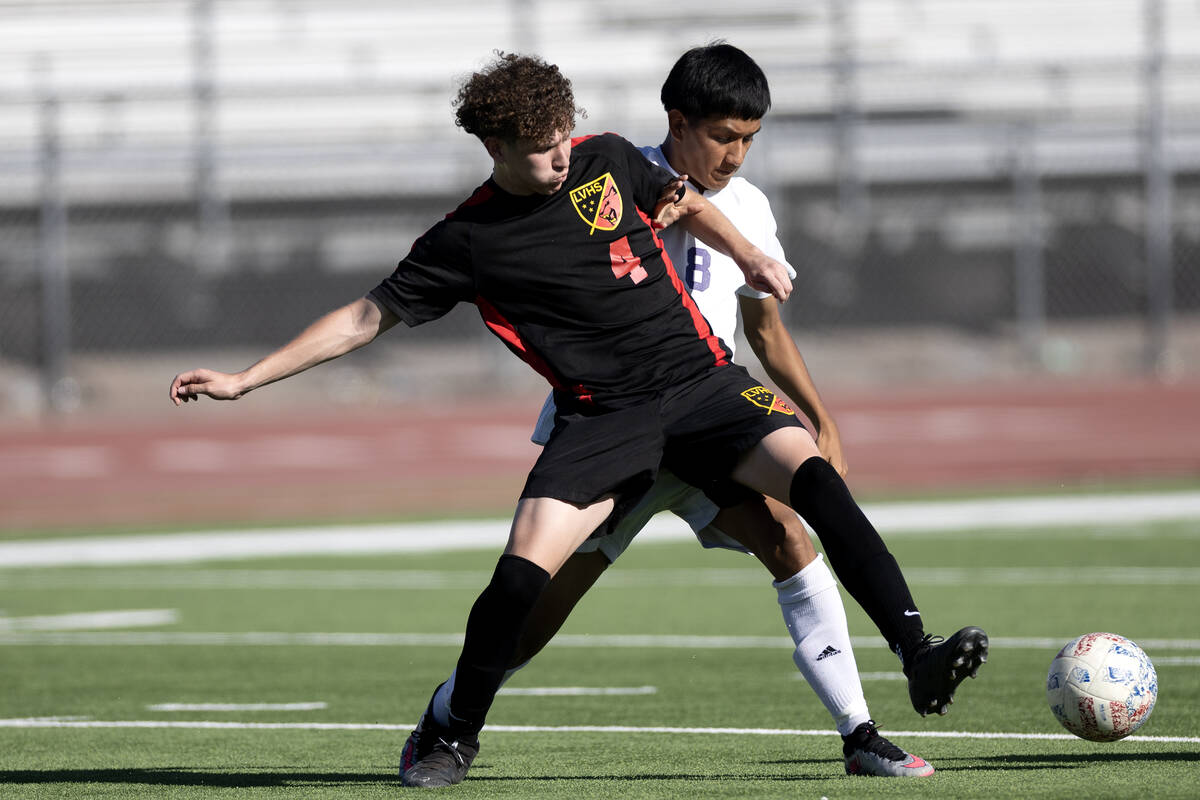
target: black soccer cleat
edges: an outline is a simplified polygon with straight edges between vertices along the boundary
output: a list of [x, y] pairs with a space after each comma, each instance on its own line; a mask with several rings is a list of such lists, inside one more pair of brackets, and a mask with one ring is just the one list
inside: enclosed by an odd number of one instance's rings
[[432, 698], [416, 727], [409, 735], [402, 750], [399, 769], [402, 785], [422, 787], [440, 787], [453, 785], [462, 781], [478, 752], [479, 744], [477, 737], [455, 739], [449, 731], [441, 728], [433, 717]]
[[944, 716], [953, 700], [955, 689], [967, 676], [975, 678], [981, 665], [987, 662], [988, 637], [982, 629], [971, 626], [960, 630], [948, 639], [927, 635], [913, 652], [904, 667], [904, 672], [907, 677], [910, 699], [915, 710], [923, 717], [932, 711]]
[[478, 737], [451, 739], [428, 727], [423, 730], [414, 731], [406, 743], [401, 762], [401, 783], [405, 786], [430, 788], [451, 786], [459, 783], [464, 779], [471, 764], [478, 753], [479, 747]]
[[858, 726], [848, 735], [843, 737], [844, 746], [845, 770], [848, 775], [859, 775], [893, 777], [928, 777], [934, 773], [934, 767], [919, 757], [906, 752], [878, 734], [877, 727], [872, 719]]
[[406, 741], [402, 751], [399, 767], [399, 775], [403, 779], [409, 770], [416, 764], [419, 759], [418, 753], [420, 748], [420, 740], [422, 732], [422, 724], [424, 721], [424, 715], [417, 728], [412, 731]]
[[436, 725], [433, 715], [432, 705], [438, 691], [442, 688], [443, 683], [437, 687], [426, 708], [419, 719], [416, 727], [410, 734], [403, 747], [399, 767], [399, 774], [402, 779], [409, 769], [414, 766], [420, 758], [421, 747], [420, 742], [422, 735], [425, 731], [427, 724]]

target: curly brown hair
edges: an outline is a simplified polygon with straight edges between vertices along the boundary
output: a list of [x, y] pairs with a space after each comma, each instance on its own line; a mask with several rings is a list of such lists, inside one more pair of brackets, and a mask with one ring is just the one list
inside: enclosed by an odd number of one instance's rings
[[481, 140], [491, 136], [510, 142], [519, 139], [528, 139], [539, 143], [551, 140], [556, 132], [570, 133], [575, 127], [576, 115], [586, 116], [585, 111], [576, 108], [570, 80], [563, 75], [555, 65], [548, 64], [539, 58], [496, 51], [497, 59], [480, 72], [474, 73], [461, 87], [453, 103], [456, 108], [456, 124]]

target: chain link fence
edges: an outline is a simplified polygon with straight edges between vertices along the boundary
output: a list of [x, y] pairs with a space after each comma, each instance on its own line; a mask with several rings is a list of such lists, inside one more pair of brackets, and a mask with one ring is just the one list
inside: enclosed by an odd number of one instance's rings
[[[1200, 5], [1182, 0], [1038, 3], [1029, 0], [967, 4], [939, 0], [841, 0], [792, 6], [749, 0], [732, 13], [721, 3], [699, 3], [686, 20], [651, 13], [638, 2], [555, 2], [555, 30], [541, 26], [549, 2], [437, 3], [354, 1], [332, 7], [310, 1], [53, 2], [0, 5], [0, 417], [128, 404], [130, 393], [160, 396], [171, 373], [202, 353], [217, 368], [234, 368], [284, 342], [320, 313], [361, 295], [390, 270], [412, 241], [487, 175], [488, 163], [478, 143], [453, 127], [449, 100], [458, 81], [498, 48], [537, 51], [564, 68], [589, 114], [580, 131], [618, 130], [640, 145], [662, 139], [657, 87], [682, 49], [721, 36], [754, 54], [771, 78], [775, 105], [743, 172], [769, 193], [798, 279], [785, 316], [825, 385], [843, 379], [975, 380], [984, 361], [992, 375], [1194, 373], [1200, 358]], [[509, 387], [537, 391], [537, 382], [485, 334], [473, 310], [462, 308], [443, 321], [394, 336], [347, 361], [375, 393], [396, 397]], [[1167, 235], [1154, 246], [1154, 219], [1166, 208]], [[941, 342], [958, 355], [941, 361], [930, 354]], [[354, 399], [339, 376], [328, 392]]]

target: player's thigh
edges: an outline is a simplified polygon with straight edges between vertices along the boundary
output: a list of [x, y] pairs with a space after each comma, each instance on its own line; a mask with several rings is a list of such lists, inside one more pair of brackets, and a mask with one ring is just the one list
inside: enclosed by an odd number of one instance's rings
[[547, 570], [553, 576], [576, 549], [612, 513], [615, 503], [614, 498], [609, 496], [588, 505], [582, 506], [549, 497], [526, 497], [519, 500], [505, 553], [522, 557]]
[[769, 498], [758, 496], [735, 506], [722, 509], [711, 524], [740, 543], [760, 560], [776, 580], [786, 580], [816, 559], [816, 552], [808, 532], [795, 513], [785, 505]]
[[777, 500], [790, 505], [790, 489], [793, 476], [802, 463], [813, 456], [821, 457], [820, 451], [812, 437], [805, 428], [797, 426], [778, 429], [768, 434], [741, 456], [730, 475], [734, 480]]

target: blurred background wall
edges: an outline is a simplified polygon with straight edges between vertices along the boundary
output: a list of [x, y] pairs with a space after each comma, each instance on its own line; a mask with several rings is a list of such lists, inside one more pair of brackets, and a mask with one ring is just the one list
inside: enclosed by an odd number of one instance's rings
[[[640, 145], [659, 142], [665, 126], [657, 91], [672, 61], [688, 47], [722, 37], [751, 53], [771, 79], [774, 106], [742, 172], [769, 194], [798, 280], [784, 312], [819, 382], [825, 387], [1109, 377], [1196, 378], [1200, 365], [1200, 0], [853, 0], [690, 2], [674, 10], [635, 0], [443, 0], [439, 2], [271, 0], [0, 1], [0, 419], [162, 407], [171, 374], [194, 365], [236, 370], [289, 338], [321, 312], [360, 296], [391, 270], [414, 239], [486, 177], [490, 165], [478, 141], [455, 128], [450, 100], [460, 80], [500, 49], [538, 53], [563, 67], [587, 113], [577, 132], [616, 130]], [[306, 379], [308, 391], [280, 393], [276, 400], [329, 405], [543, 391], [539, 380], [485, 333], [472, 308], [461, 308], [439, 323], [400, 332]]]

